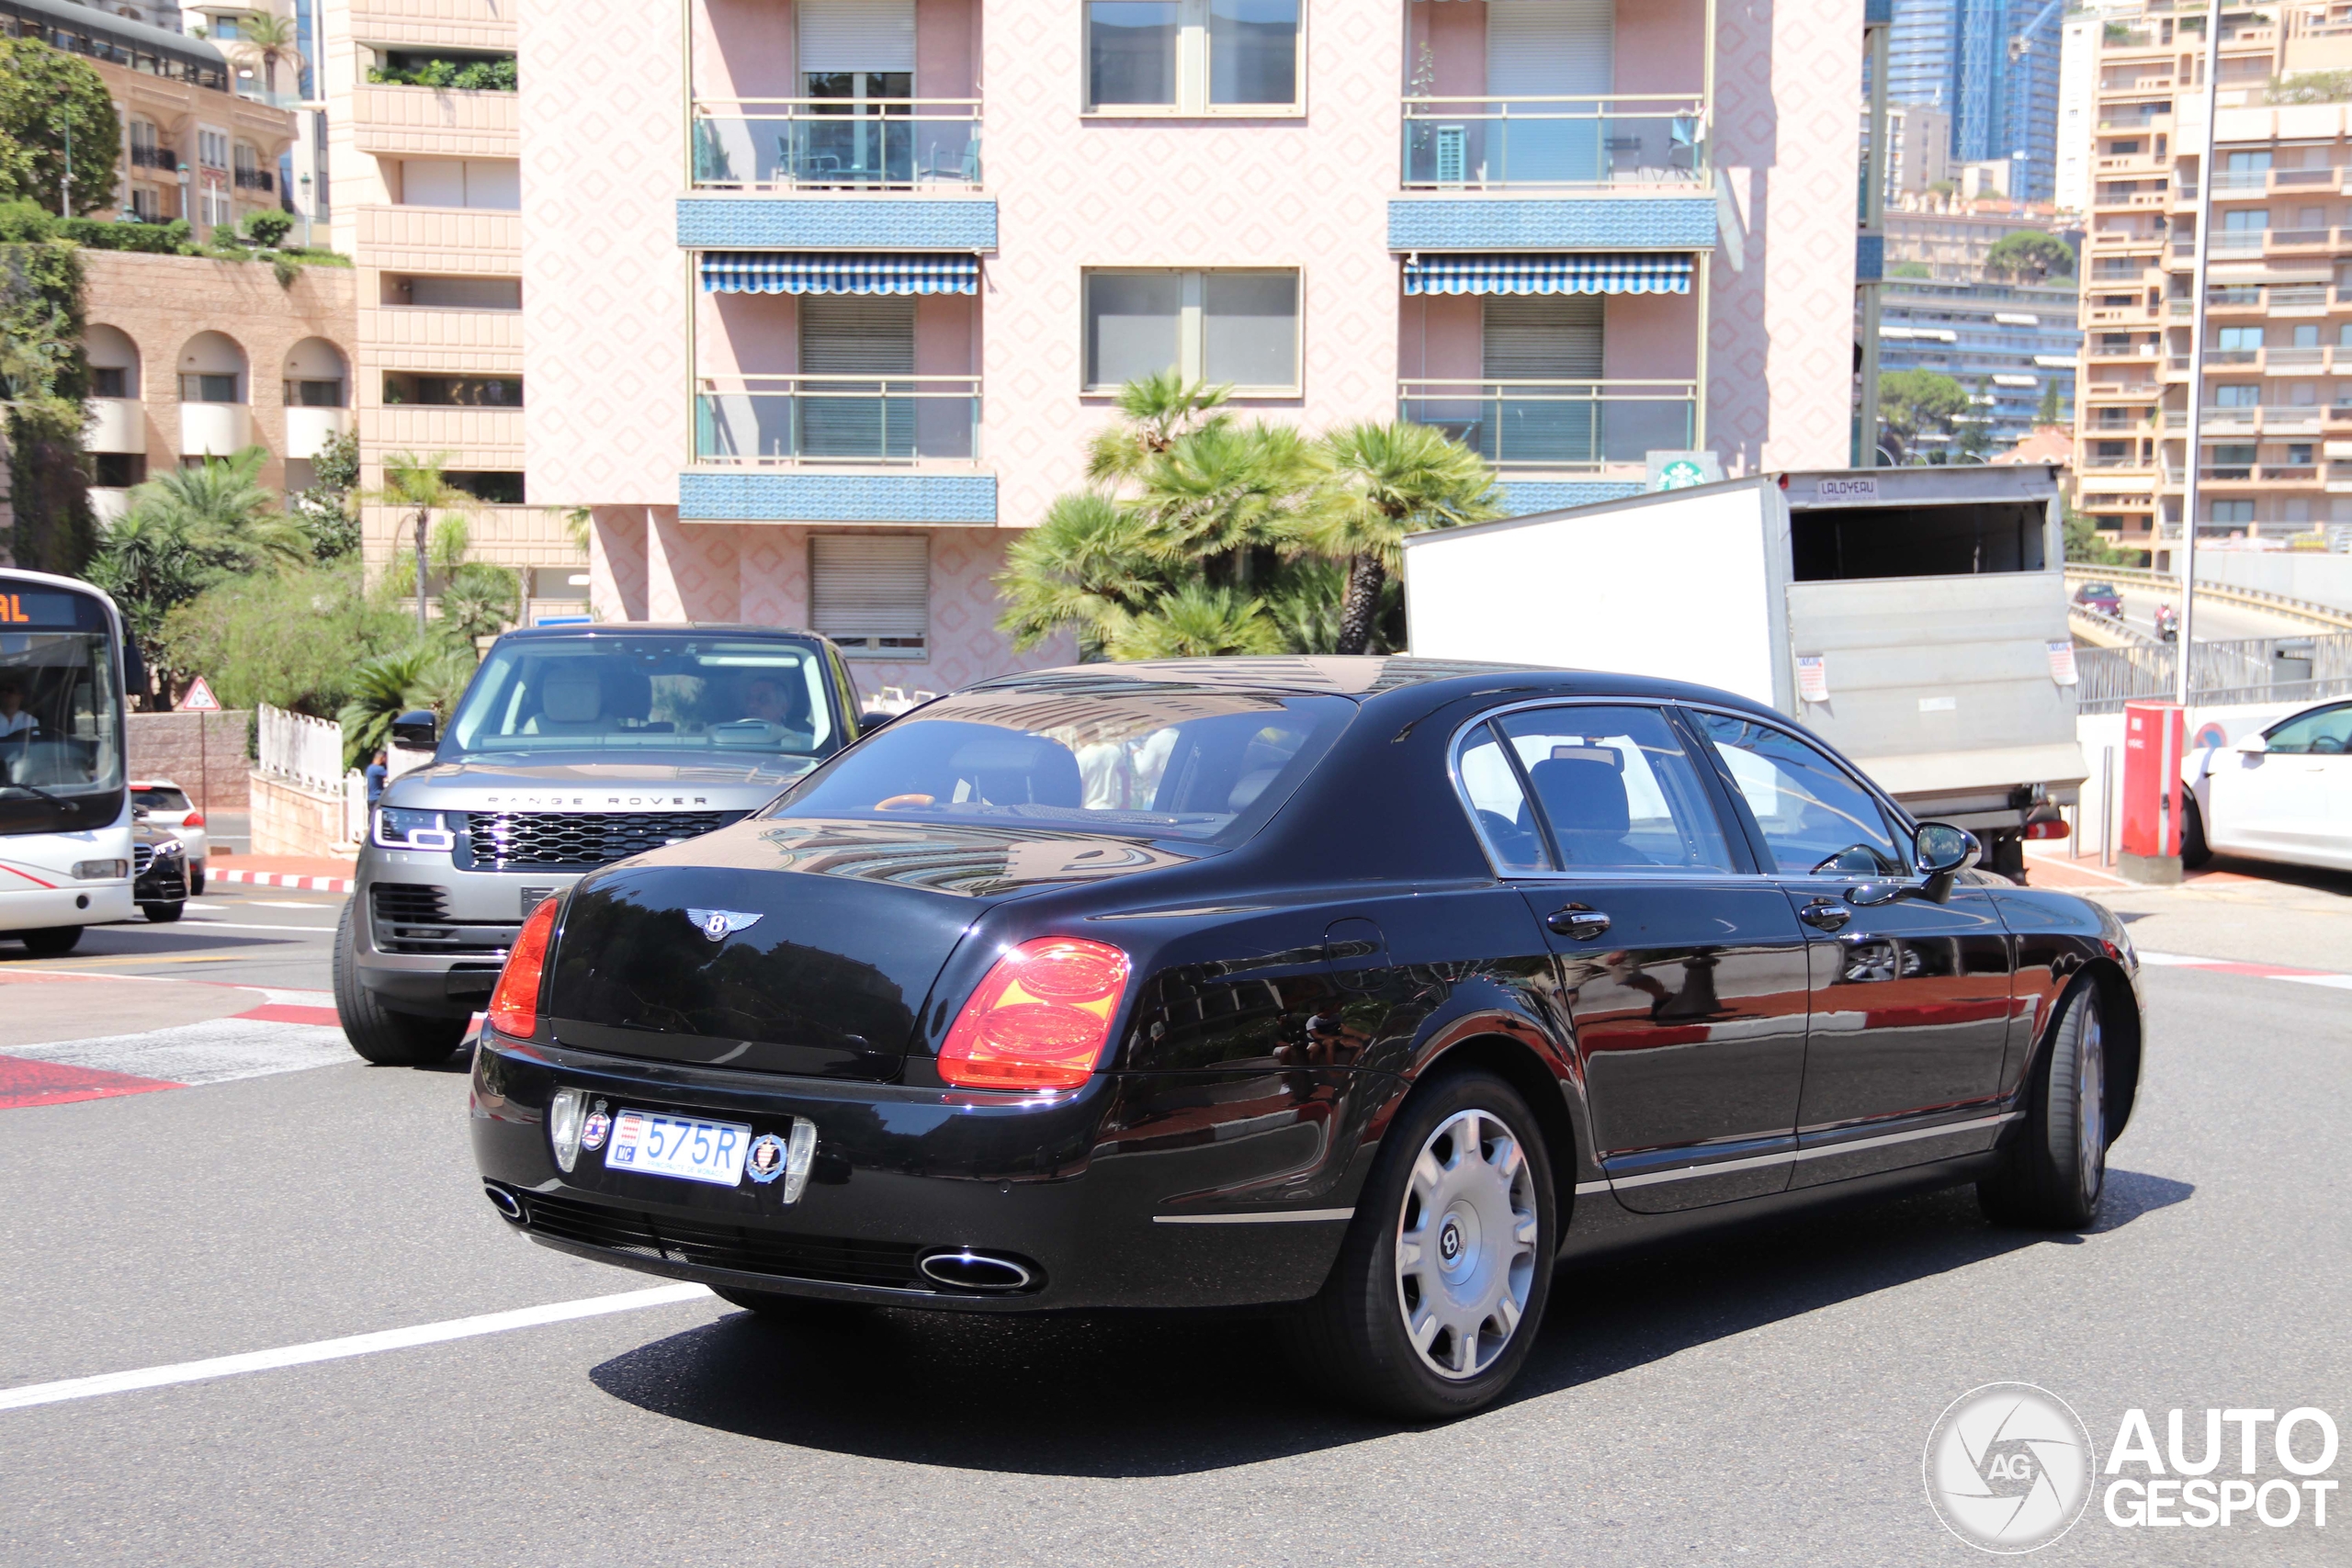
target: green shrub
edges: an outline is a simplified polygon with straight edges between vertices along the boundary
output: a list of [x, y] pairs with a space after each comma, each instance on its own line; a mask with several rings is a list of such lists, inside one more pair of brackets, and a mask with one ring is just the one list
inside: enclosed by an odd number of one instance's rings
[[295, 218], [290, 214], [276, 209], [254, 212], [244, 220], [243, 232], [254, 245], [263, 248], [277, 248], [295, 225]]
[[430, 59], [411, 66], [390, 65], [369, 68], [368, 80], [377, 85], [405, 85], [453, 90], [516, 92], [518, 84], [516, 60], [510, 58], [460, 62], [446, 59]]
[[58, 225], [61, 236], [88, 248], [148, 254], [182, 254], [191, 253], [190, 226], [185, 220], [174, 220], [164, 224], [90, 219], [74, 219]]

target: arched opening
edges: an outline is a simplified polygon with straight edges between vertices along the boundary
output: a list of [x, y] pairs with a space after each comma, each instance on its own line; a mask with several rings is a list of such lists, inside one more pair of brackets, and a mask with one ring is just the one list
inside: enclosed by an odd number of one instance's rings
[[84, 333], [84, 348], [92, 377], [84, 446], [91, 459], [91, 504], [102, 522], [110, 523], [126, 510], [125, 491], [146, 479], [145, 411], [141, 402], [141, 357], [136, 344], [127, 333], [110, 324], [90, 323]]
[[282, 368], [286, 425], [287, 490], [297, 493], [315, 482], [314, 458], [347, 428], [348, 381], [346, 358], [335, 344], [323, 338], [311, 337], [300, 341], [287, 353]]
[[177, 364], [180, 395], [180, 453], [183, 459], [231, 457], [251, 444], [250, 380], [245, 353], [234, 340], [218, 332], [204, 332], [189, 339], [181, 351]]
[[139, 349], [123, 331], [109, 324], [91, 323], [85, 330], [84, 340], [85, 356], [92, 372], [91, 394], [94, 398], [135, 400], [142, 396]]

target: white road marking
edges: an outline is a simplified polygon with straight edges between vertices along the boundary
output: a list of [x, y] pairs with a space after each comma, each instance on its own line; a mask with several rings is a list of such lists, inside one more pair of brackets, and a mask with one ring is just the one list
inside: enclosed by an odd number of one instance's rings
[[271, 931], [291, 931], [333, 936], [336, 928], [331, 926], [303, 926], [278, 924], [236, 923], [198, 916], [177, 922], [166, 922], [161, 925], [114, 924], [100, 929], [115, 931], [146, 931], [152, 934], [171, 934], [173, 925], [216, 930]]
[[287, 901], [259, 900], [241, 901], [234, 907], [284, 909], [333, 909], [341, 908], [339, 904], [330, 900], [316, 899], [306, 901]]
[[7, 1047], [6, 1055], [194, 1086], [345, 1064], [356, 1060], [340, 1029], [330, 1026], [229, 1017], [139, 1033]]
[[2272, 976], [2282, 980], [2330, 987], [2352, 989], [2352, 975], [2335, 974], [2299, 975]]
[[612, 1295], [591, 1298], [212, 1359], [0, 1390], [0, 1410], [29, 1407], [378, 1353], [535, 1326], [697, 1300], [710, 1294], [705, 1285], [684, 1283]]

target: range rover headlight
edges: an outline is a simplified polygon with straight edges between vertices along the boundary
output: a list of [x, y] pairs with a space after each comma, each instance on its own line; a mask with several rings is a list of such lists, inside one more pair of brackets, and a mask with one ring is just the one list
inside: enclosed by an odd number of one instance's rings
[[375, 840], [380, 847], [446, 852], [454, 848], [454, 833], [447, 828], [442, 812], [379, 807], [376, 815]]

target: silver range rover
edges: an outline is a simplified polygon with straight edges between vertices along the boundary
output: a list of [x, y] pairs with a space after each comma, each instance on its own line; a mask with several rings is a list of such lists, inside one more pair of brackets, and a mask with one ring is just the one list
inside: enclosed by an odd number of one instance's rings
[[750, 626], [624, 624], [538, 628], [508, 633], [492, 648], [441, 733], [431, 712], [403, 715], [392, 730], [396, 748], [434, 751], [432, 763], [397, 777], [380, 796], [337, 935], [333, 971], [339, 1020], [355, 1051], [373, 1063], [413, 1066], [446, 1060], [465, 1040], [470, 1015], [486, 1006], [511, 942], [534, 906], [603, 865], [713, 830], [768, 804], [794, 779], [857, 737], [862, 720], [840, 650], [817, 634]]

